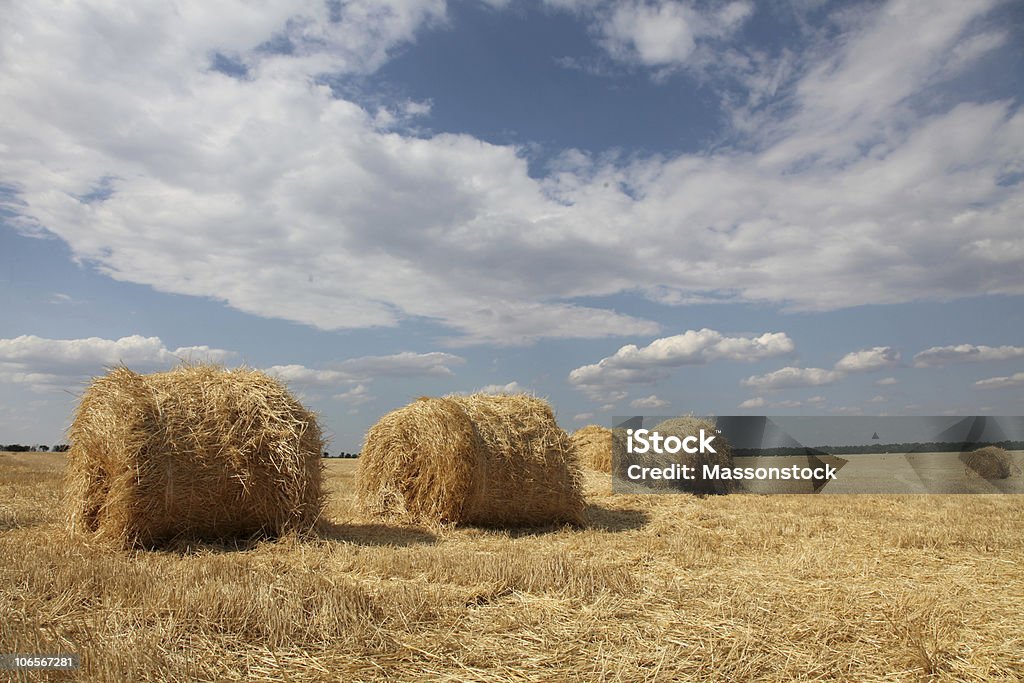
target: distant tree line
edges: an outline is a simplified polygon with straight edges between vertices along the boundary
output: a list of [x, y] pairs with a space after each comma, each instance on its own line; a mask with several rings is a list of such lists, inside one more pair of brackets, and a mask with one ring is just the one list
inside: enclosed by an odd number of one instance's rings
[[0, 445], [0, 451], [17, 452], [47, 452], [51, 450], [54, 452], [65, 452], [69, 449], [69, 445], [65, 444], [57, 444], [52, 447], [42, 444], [32, 445], [12, 444]]
[[751, 456], [781, 456], [827, 454], [837, 455], [860, 454], [873, 454], [923, 452], [960, 452], [971, 451], [987, 446], [995, 446], [1008, 450], [1024, 450], [1024, 441], [1007, 441], [997, 442], [927, 442], [923, 443], [915, 442], [843, 446], [796, 447], [758, 448], [738, 448], [733, 450], [733, 454], [738, 457]]
[[[57, 444], [51, 447], [46, 445], [40, 445], [5, 444], [0, 443], [0, 451], [17, 452], [46, 452], [51, 451], [57, 453], [67, 452], [70, 447], [68, 444]], [[326, 451], [323, 451], [322, 458], [340, 458], [353, 459], [359, 457], [359, 453], [354, 453], [342, 451], [338, 455], [333, 455]]]

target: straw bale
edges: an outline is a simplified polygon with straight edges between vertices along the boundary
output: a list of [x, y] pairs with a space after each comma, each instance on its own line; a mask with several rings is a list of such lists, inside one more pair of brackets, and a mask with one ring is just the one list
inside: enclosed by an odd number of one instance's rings
[[582, 523], [584, 503], [580, 470], [570, 438], [558, 425], [547, 402], [525, 394], [501, 395], [473, 394], [420, 399], [381, 418], [367, 433], [361, 455], [356, 485], [358, 505], [368, 516], [434, 525], [451, 524], [508, 527]]
[[988, 479], [1006, 479], [1015, 473], [1016, 468], [1009, 453], [1004, 449], [994, 446], [987, 446], [966, 454], [962, 458], [967, 467], [979, 476]]
[[581, 428], [572, 434], [572, 439], [580, 462], [583, 466], [596, 471], [610, 473], [612, 469], [612, 430], [598, 425], [588, 425]]
[[324, 501], [321, 458], [324, 443], [315, 417], [279, 382], [251, 368], [230, 370], [211, 365], [183, 365], [169, 372], [141, 375], [121, 366], [94, 380], [83, 396], [70, 429], [71, 445], [65, 487], [71, 528], [96, 540], [121, 547], [152, 546], [179, 538], [224, 539], [310, 530], [320, 514]]

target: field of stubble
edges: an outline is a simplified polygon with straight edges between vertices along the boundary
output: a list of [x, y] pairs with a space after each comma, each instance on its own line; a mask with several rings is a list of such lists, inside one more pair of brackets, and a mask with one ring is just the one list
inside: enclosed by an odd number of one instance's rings
[[265, 680], [637, 681], [708, 680], [956, 680], [961, 681], [1024, 680], [1024, 497], [1003, 495], [953, 496], [612, 496], [602, 475], [588, 476], [590, 528], [518, 533], [478, 529], [434, 530], [378, 526], [359, 519], [351, 510], [352, 461], [328, 463], [330, 528], [315, 540], [286, 539], [239, 548], [183, 547], [170, 551], [112, 552], [68, 539], [63, 530], [59, 502], [63, 455], [0, 453], [0, 653], [79, 652], [84, 663], [80, 672], [15, 673], [17, 680], [164, 681]]

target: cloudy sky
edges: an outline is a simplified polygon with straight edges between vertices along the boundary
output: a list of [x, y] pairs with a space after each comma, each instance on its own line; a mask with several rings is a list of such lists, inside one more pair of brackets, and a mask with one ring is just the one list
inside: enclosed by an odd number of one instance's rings
[[420, 395], [479, 390], [527, 390], [549, 398], [567, 429], [623, 414], [1022, 414], [1024, 403], [1024, 4], [992, 0], [928, 2], [493, 0], [489, 2], [300, 0], [293, 2], [14, 2], [0, 6], [0, 443], [59, 442], [85, 381], [117, 362], [144, 372], [167, 368], [182, 358], [262, 367], [282, 378], [321, 414], [335, 450], [355, 450], [375, 417]]

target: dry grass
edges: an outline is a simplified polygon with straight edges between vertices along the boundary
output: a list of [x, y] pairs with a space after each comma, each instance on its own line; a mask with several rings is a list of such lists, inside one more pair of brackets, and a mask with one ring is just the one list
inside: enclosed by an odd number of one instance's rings
[[597, 425], [587, 425], [574, 432], [571, 437], [579, 458], [581, 465], [598, 472], [611, 473], [612, 469], [612, 429]]
[[90, 536], [92, 541], [122, 547], [157, 545], [180, 536], [226, 538], [309, 530], [319, 517], [323, 504], [321, 453], [324, 447], [315, 416], [303, 407], [281, 383], [260, 372], [244, 368], [229, 370], [211, 365], [183, 365], [170, 371], [141, 376], [121, 366], [94, 380], [81, 398], [70, 432], [71, 446], [66, 480], [68, 515], [72, 528]]
[[557, 424], [548, 402], [526, 394], [506, 395], [475, 394], [419, 399], [382, 417], [368, 432], [360, 456], [357, 483], [357, 499], [363, 511], [382, 520], [432, 524], [460, 524], [504, 527], [581, 524], [584, 505], [578, 461], [570, 438]]
[[[64, 458], [59, 454], [2, 454], [0, 469], [0, 652], [79, 652], [85, 665], [77, 678], [87, 681], [346, 680], [536, 681], [815, 680], [850, 681], [1021, 681], [1024, 677], [1024, 498], [1017, 496], [606, 496], [607, 475], [587, 473], [589, 528], [523, 533], [468, 528], [433, 530], [375, 524], [356, 515], [351, 494], [355, 462], [330, 462], [326, 482], [333, 493], [321, 539], [304, 541], [293, 537], [235, 547], [184, 544], [168, 551], [112, 551], [65, 536], [57, 505]], [[19, 680], [63, 680], [70, 675], [33, 673]]]

